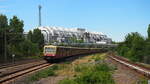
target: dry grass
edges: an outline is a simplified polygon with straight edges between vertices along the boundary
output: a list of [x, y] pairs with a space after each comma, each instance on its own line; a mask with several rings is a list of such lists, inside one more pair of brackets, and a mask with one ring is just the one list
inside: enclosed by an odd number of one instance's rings
[[99, 56], [100, 59], [104, 59], [105, 58], [107, 54], [105, 53], [101, 53], [103, 54], [96, 54], [90, 55], [77, 59], [72, 62], [68, 64], [65, 64], [65, 63], [58, 65], [64, 68], [60, 69], [62, 70], [57, 70], [56, 73], [57, 75], [66, 76], [73, 77], [79, 73], [75, 72], [74, 68], [79, 65], [82, 64], [90, 62], [94, 62], [96, 57], [97, 59]]

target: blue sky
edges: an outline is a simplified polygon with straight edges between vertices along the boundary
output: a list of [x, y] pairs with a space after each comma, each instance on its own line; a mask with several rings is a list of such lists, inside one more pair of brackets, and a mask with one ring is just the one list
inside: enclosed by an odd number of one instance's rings
[[147, 27], [149, 23], [150, 25], [150, 0], [0, 0], [0, 13], [4, 14], [8, 16], [8, 18], [12, 18], [13, 14], [17, 16], [24, 21], [25, 27], [24, 25], [24, 30], [27, 31], [31, 29], [32, 29], [38, 25], [38, 5], [41, 4], [42, 6], [42, 25], [45, 26], [55, 26], [71, 28], [74, 27], [85, 28], [90, 31], [102, 32], [107, 35], [115, 41], [123, 41], [126, 34], [132, 32], [138, 32], [145, 36], [147, 35]]

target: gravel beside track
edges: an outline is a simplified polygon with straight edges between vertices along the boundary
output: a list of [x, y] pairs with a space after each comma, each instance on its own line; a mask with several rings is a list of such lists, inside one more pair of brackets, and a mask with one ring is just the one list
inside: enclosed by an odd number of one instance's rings
[[132, 70], [133, 70], [138, 73], [141, 74], [149, 79], [150, 79], [150, 69], [149, 68], [135, 63], [128, 60], [126, 60], [122, 57], [116, 56], [109, 56], [109, 59], [110, 57], [113, 61], [114, 60], [122, 65], [127, 67], [131, 69]]
[[[22, 74], [19, 72], [27, 70], [34, 67], [40, 66], [47, 63], [46, 62], [45, 60], [35, 60], [33, 61], [34, 60], [27, 62], [26, 60], [26, 64], [25, 61], [24, 62], [25, 64], [20, 64], [21, 65], [17, 64], [15, 67], [15, 65], [11, 66], [8, 67], [8, 66], [4, 68], [1, 68], [0, 71], [0, 84], [7, 81], [8, 80], [12, 79], [18, 76], [21, 76], [23, 73]], [[20, 73], [20, 75], [15, 74], [17, 73]]]
[[8, 75], [12, 73], [18, 72], [18, 71], [22, 70], [35, 66], [45, 63], [47, 62], [43, 60], [40, 60], [42, 61], [28, 63], [15, 66], [4, 68], [0, 69], [0, 78], [4, 76]]
[[109, 65], [114, 66], [118, 68], [114, 71], [113, 76], [114, 79], [116, 84], [136, 84], [142, 77], [143, 79], [143, 76], [137, 73], [134, 73], [136, 72], [127, 67], [122, 65], [122, 64], [119, 63], [114, 60], [113, 60], [109, 58], [106, 59], [108, 60], [106, 60], [108, 64], [111, 64]]
[[[116, 56], [108, 54], [109, 55], [107, 59], [107, 61], [110, 65], [111, 63], [112, 65], [117, 67], [117, 71], [116, 69], [113, 75], [114, 79], [116, 83], [117, 84], [141, 84], [141, 81], [145, 79], [146, 80], [150, 79], [149, 78], [149, 74], [145, 73], [145, 72], [141, 72], [141, 70], [142, 68], [142, 71], [145, 71], [150, 73], [149, 68], [141, 65], [139, 64], [137, 64], [128, 60], [128, 59], [118, 56], [114, 55]], [[115, 59], [112, 58], [114, 57]]]

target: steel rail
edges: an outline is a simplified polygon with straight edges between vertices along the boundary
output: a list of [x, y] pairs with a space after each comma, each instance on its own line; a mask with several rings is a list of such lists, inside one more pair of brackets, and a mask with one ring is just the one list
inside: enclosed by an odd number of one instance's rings
[[28, 73], [29, 73], [43, 69], [44, 69], [52, 65], [53, 64], [45, 63], [44, 64], [38, 65], [27, 69], [18, 71], [19, 72], [12, 73], [1, 78], [0, 79], [0, 84], [6, 84], [12, 81], [18, 77], [22, 76]]
[[121, 64], [126, 66], [135, 71], [143, 75], [149, 79], [150, 79], [150, 70], [148, 68], [141, 65], [135, 64], [137, 63], [133, 63], [123, 60], [125, 59], [119, 58], [120, 59], [116, 58], [119, 56], [115, 57], [117, 56], [109, 56], [110, 58], [116, 61]]

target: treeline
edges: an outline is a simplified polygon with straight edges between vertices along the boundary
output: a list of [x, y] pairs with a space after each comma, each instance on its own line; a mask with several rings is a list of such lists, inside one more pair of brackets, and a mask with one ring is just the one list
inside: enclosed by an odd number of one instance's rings
[[147, 34], [148, 32], [148, 36], [146, 38], [141, 35], [141, 34], [137, 32], [133, 32], [126, 35], [125, 40], [124, 42], [119, 43], [119, 45], [117, 49], [118, 54], [121, 56], [123, 56], [131, 60], [131, 61], [140, 62], [146, 63], [150, 64], [150, 24], [148, 27]]
[[30, 56], [35, 56], [40, 55], [40, 53], [42, 50], [42, 48], [41, 48], [44, 44], [44, 38], [39, 29], [36, 29], [31, 32], [31, 30], [27, 36], [24, 33], [24, 28], [23, 30], [24, 24], [22, 20], [21, 20], [16, 16], [14, 16], [10, 19], [9, 19], [4, 15], [0, 14], [0, 63], [3, 62], [7, 62], [12, 60], [12, 55], [16, 56], [15, 57], [15, 59], [22, 59], [26, 58]]

